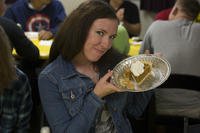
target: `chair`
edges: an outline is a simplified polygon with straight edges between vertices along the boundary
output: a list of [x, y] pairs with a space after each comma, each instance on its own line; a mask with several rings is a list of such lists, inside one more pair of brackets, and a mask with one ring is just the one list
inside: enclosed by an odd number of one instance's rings
[[[182, 90], [183, 91], [192, 90], [198, 93], [199, 93], [200, 89], [200, 77], [198, 76], [187, 75], [175, 74], [171, 74], [167, 81], [160, 86], [158, 87], [160, 88], [155, 89], [155, 94], [151, 104], [151, 110], [148, 118], [150, 127], [149, 129], [149, 133], [155, 133], [156, 131], [156, 126], [157, 128], [160, 124], [161, 125], [165, 127], [171, 127], [175, 126], [180, 128], [181, 129], [180, 132], [183, 133], [199, 133], [200, 131], [200, 112], [198, 109], [199, 116], [195, 117], [191, 117], [186, 115], [181, 115], [177, 110], [177, 115], [176, 112], [171, 114], [159, 114], [157, 111], [159, 107], [157, 106], [160, 104], [156, 104], [158, 99], [157, 98], [157, 91], [161, 90], [161, 92], [165, 89], [170, 89], [170, 92], [174, 93], [174, 90], [178, 88]], [[170, 131], [170, 133], [174, 132], [172, 131]], [[179, 108], [179, 105], [176, 106]]]

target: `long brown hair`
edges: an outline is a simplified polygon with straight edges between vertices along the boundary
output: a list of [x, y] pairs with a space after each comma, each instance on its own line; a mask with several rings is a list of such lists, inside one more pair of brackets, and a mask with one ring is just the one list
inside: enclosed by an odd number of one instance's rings
[[8, 38], [2, 27], [0, 25], [0, 77], [1, 75], [0, 82], [0, 93], [3, 92], [4, 89], [8, 87], [9, 87], [9, 86], [13, 80], [15, 80], [17, 76], [16, 75], [15, 66], [15, 62], [13, 57], [11, 53], [11, 49]]
[[49, 62], [52, 62], [59, 54], [66, 60], [70, 60], [81, 51], [88, 35], [89, 30], [91, 26], [96, 19], [102, 18], [106, 18], [118, 20], [117, 16], [116, 16], [114, 11], [111, 6], [107, 3], [101, 0], [89, 0], [85, 2], [84, 2], [67, 17], [61, 27], [56, 36], [51, 48], [50, 53]]

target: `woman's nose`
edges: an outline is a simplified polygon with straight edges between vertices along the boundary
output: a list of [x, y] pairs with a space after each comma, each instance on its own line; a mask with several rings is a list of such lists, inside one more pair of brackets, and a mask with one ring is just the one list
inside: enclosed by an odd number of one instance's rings
[[110, 48], [112, 44], [112, 42], [110, 38], [108, 37], [104, 37], [102, 41], [102, 44], [103, 48]]

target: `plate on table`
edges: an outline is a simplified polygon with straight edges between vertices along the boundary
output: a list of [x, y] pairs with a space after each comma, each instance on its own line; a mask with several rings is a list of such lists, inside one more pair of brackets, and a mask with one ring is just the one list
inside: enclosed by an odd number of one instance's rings
[[[169, 63], [165, 58], [156, 56], [157, 55], [148, 55], [142, 54], [140, 55], [129, 57], [123, 60], [116, 65], [113, 70], [113, 74], [111, 78], [111, 83], [118, 87], [123, 91], [137, 92], [141, 92], [150, 90], [154, 89], [163, 83], [167, 80], [170, 74], [171, 70], [170, 64]], [[147, 62], [151, 63], [151, 70], [147, 77], [144, 79], [142, 83], [137, 85], [136, 87], [130, 88], [127, 86], [122, 84], [121, 80], [122, 81], [124, 77], [124, 72], [125, 74], [128, 67], [130, 69], [132, 63], [137, 62], [135, 61]], [[133, 82], [135, 83], [134, 79]]]

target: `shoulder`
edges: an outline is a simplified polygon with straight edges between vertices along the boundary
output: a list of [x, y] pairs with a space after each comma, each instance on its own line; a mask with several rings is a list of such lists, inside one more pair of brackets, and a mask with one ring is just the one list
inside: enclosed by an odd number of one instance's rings
[[56, 76], [62, 77], [63, 76], [70, 74], [70, 73], [72, 70], [73, 69], [71, 63], [67, 61], [66, 61], [63, 59], [62, 58], [60, 55], [59, 57], [57, 57], [54, 61], [49, 64], [43, 69], [39, 75], [40, 78], [44, 76], [47, 77], [51, 76], [50, 75], [55, 77]]

